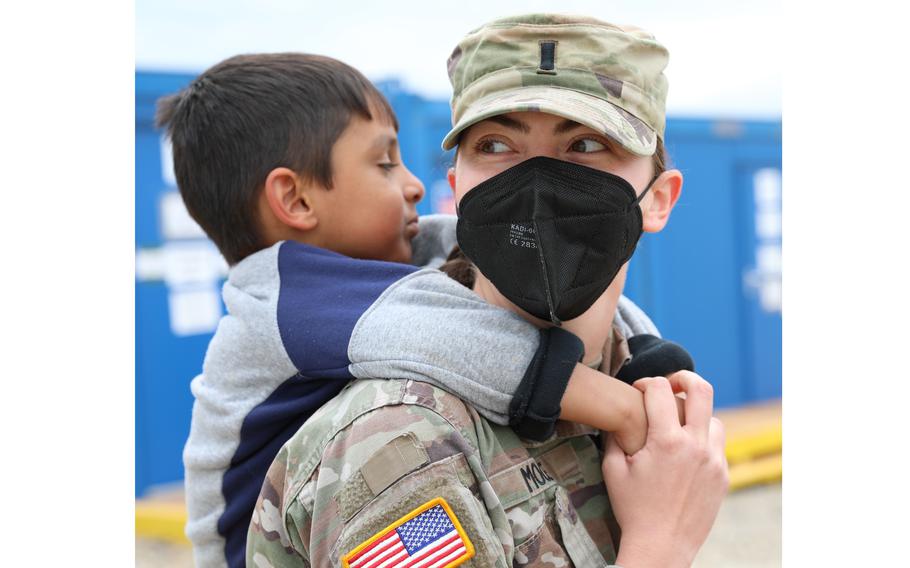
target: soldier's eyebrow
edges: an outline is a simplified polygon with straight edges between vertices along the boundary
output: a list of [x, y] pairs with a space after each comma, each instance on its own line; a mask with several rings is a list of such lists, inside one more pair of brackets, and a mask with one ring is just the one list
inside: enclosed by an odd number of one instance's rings
[[530, 128], [528, 124], [522, 121], [501, 115], [497, 115], [489, 118], [488, 120], [495, 122], [503, 126], [520, 132], [526, 134], [530, 133]]
[[555, 126], [553, 132], [554, 135], [564, 134], [571, 131], [583, 126], [585, 126], [573, 120], [567, 119], [562, 121]]

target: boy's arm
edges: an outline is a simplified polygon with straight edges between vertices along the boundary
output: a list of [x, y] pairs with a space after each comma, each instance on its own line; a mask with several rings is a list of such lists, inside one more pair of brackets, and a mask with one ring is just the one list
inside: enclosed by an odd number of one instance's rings
[[603, 431], [612, 432], [619, 446], [628, 454], [633, 454], [643, 447], [645, 443], [648, 423], [641, 391], [626, 383], [579, 364], [573, 371], [562, 399], [560, 418], [596, 427]]
[[422, 270], [395, 282], [364, 313], [353, 330], [348, 354], [351, 374], [364, 378], [408, 378], [430, 382], [458, 395], [495, 423], [513, 425], [522, 436], [533, 439], [544, 439], [552, 433], [556, 420], [560, 417], [618, 433], [624, 448], [631, 452], [643, 445], [646, 424], [641, 394], [633, 387], [578, 363], [583, 355], [583, 345], [577, 337], [559, 328], [539, 330], [512, 312], [488, 304], [468, 289], [438, 271]]
[[[639, 396], [613, 379], [577, 364], [583, 353], [582, 343], [573, 335], [557, 328], [541, 331], [513, 313], [486, 303], [471, 291], [437, 270], [420, 270], [404, 265], [354, 259], [298, 243], [284, 242], [278, 254], [279, 287], [277, 321], [282, 343], [300, 377], [413, 379], [431, 382], [458, 395], [495, 423], [513, 425], [529, 438], [546, 438], [563, 411], [563, 417], [592, 416], [582, 422], [615, 431], [617, 423], [633, 430], [641, 420], [620, 420], [630, 414], [630, 399]], [[577, 389], [582, 396], [573, 397], [561, 408], [560, 403], [574, 371], [598, 377], [607, 384], [580, 383]], [[589, 405], [577, 411], [575, 400]], [[599, 414], [589, 404], [601, 405]]]
[[[288, 240], [276, 248], [278, 281], [276, 316], [280, 342], [300, 378], [344, 379], [357, 378], [410, 379], [432, 382], [461, 397], [488, 418], [499, 424], [521, 423], [526, 412], [509, 410], [515, 394], [532, 402], [524, 407], [533, 417], [539, 397], [521, 394], [549, 384], [559, 401], [575, 363], [582, 357], [582, 343], [570, 333], [562, 332], [561, 341], [541, 342], [539, 338], [548, 336], [513, 313], [491, 305], [439, 271], [386, 262], [355, 259]], [[247, 292], [255, 304], [256, 289]], [[544, 417], [554, 423], [558, 415]]]

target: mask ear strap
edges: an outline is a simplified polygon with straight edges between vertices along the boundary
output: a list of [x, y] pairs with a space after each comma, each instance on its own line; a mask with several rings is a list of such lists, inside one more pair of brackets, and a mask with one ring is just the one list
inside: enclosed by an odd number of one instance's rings
[[662, 174], [657, 172], [652, 178], [642, 193], [635, 200], [632, 205], [638, 205], [648, 192], [651, 188], [653, 184], [658, 178]]

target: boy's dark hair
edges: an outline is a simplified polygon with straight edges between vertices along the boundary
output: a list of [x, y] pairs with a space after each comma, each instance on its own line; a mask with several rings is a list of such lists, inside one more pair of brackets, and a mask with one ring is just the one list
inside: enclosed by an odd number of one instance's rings
[[372, 121], [371, 107], [398, 129], [394, 113], [383, 95], [356, 69], [329, 57], [297, 53], [235, 55], [204, 72], [181, 92], [161, 98], [158, 102], [156, 125], [165, 128], [172, 142], [175, 174], [182, 197], [189, 213], [215, 243], [229, 264], [234, 264], [265, 246], [258, 217], [258, 196], [270, 171], [278, 167], [290, 168], [306, 179], [328, 188], [332, 187], [331, 150], [354, 114]]

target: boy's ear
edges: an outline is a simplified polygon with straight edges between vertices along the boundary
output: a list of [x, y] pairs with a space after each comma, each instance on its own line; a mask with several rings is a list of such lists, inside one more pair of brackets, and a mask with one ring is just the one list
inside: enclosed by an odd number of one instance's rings
[[303, 231], [309, 231], [315, 228], [319, 222], [314, 208], [313, 195], [314, 184], [303, 180], [297, 173], [287, 167], [280, 167], [272, 170], [267, 177], [264, 186], [265, 197], [269, 208], [275, 220], [288, 227]]
[[654, 181], [648, 195], [642, 200], [643, 232], [660, 232], [666, 224], [673, 208], [680, 197], [683, 180], [682, 174], [679, 170], [673, 169], [664, 172]]

